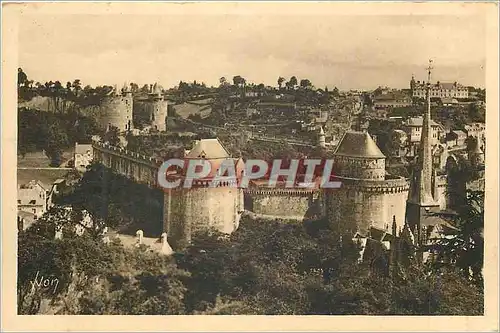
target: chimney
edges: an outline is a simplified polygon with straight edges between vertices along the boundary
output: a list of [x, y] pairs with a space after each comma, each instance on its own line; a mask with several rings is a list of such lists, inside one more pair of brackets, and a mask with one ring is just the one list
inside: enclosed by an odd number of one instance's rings
[[173, 253], [173, 251], [167, 240], [167, 233], [163, 232], [161, 236], [161, 244], [162, 242], [161, 252], [166, 255], [169, 255]]
[[138, 230], [136, 233], [136, 235], [138, 238], [138, 243], [139, 245], [143, 244], [143, 232], [142, 230]]
[[396, 219], [395, 215], [393, 215], [392, 228], [392, 232], [393, 236], [397, 236], [396, 231], [397, 230]]
[[55, 235], [55, 239], [62, 239], [62, 227], [56, 227]]

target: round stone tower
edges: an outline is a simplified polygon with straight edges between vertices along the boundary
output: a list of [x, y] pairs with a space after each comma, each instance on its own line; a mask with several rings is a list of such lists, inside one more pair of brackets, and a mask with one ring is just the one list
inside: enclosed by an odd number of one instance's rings
[[334, 154], [334, 167], [333, 171], [342, 185], [337, 189], [324, 189], [324, 201], [325, 213], [330, 222], [339, 232], [354, 235], [355, 231], [365, 235], [371, 227], [387, 230], [395, 217], [397, 226], [404, 227], [406, 201], [408, 196], [409, 184], [405, 178], [386, 176], [385, 165], [385, 157], [369, 134], [365, 132], [346, 131]]
[[115, 84], [113, 91], [112, 91], [104, 98], [100, 106], [99, 123], [108, 130], [112, 127], [117, 127], [120, 132], [128, 131], [133, 129], [133, 99], [131, 91], [125, 83], [124, 89], [120, 91]]
[[[218, 139], [203, 139], [195, 143], [193, 148], [184, 157], [185, 161], [192, 159], [203, 159], [209, 161], [211, 165], [211, 171], [206, 177], [194, 180], [191, 188], [184, 188], [166, 189], [164, 197], [164, 232], [168, 233], [168, 238], [174, 248], [182, 248], [184, 242], [189, 242], [196, 232], [205, 229], [214, 228], [223, 233], [230, 234], [238, 228], [240, 219], [244, 209], [244, 203], [243, 190], [238, 187], [238, 178], [244, 170], [244, 161], [240, 158], [232, 158]], [[213, 184], [216, 175], [221, 169], [222, 163], [234, 162], [235, 177]], [[186, 173], [186, 165], [183, 171], [173, 176], [185, 181]]]
[[168, 106], [168, 102], [164, 99], [162, 91], [160, 86], [156, 82], [153, 86], [152, 91], [149, 97], [148, 104], [149, 111], [151, 124], [151, 128], [160, 131], [166, 131], [166, 121]]
[[473, 146], [471, 150], [468, 151], [468, 158], [470, 162], [473, 167], [478, 167], [482, 165], [484, 165], [485, 160], [484, 156], [484, 152], [481, 150], [480, 145], [479, 139], [476, 139], [476, 141]]

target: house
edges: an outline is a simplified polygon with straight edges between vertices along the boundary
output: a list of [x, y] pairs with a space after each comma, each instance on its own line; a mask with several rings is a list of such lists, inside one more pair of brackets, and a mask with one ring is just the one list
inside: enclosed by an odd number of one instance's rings
[[[407, 134], [409, 138], [409, 143], [420, 143], [423, 125], [423, 117], [411, 117], [406, 120], [403, 125], [403, 128]], [[431, 144], [435, 144], [439, 143], [442, 136], [445, 132], [444, 127], [440, 124], [436, 123], [435, 121], [431, 120]]]
[[[406, 132], [407, 136], [407, 151], [406, 156], [409, 157], [417, 156], [420, 144], [423, 125], [423, 117], [412, 117], [403, 122], [402, 129]], [[435, 122], [436, 121], [431, 120], [431, 136], [430, 141], [433, 146], [440, 143], [444, 136], [445, 129], [442, 125]]]
[[52, 201], [48, 199], [51, 195], [49, 187], [39, 181], [32, 180], [27, 184], [20, 185], [18, 188], [17, 200], [18, 206], [18, 211], [27, 212], [33, 214], [35, 218], [42, 216], [46, 212], [49, 207], [48, 202]]
[[86, 168], [91, 162], [93, 158], [93, 149], [91, 144], [81, 144], [75, 143], [74, 164], [74, 168], [77, 169], [86, 169]]
[[373, 101], [373, 105], [374, 109], [392, 108], [401, 107], [406, 107], [412, 105], [412, 101], [411, 97], [405, 95], [398, 92], [391, 92], [379, 95], [375, 97]]
[[329, 114], [328, 110], [315, 109], [311, 109], [308, 113], [313, 119], [314, 122], [318, 124], [324, 125], [327, 122], [328, 118], [328, 114]]
[[464, 127], [467, 134], [467, 136], [471, 136], [476, 138], [481, 142], [485, 140], [485, 123], [481, 123], [477, 122], [478, 123], [473, 123], [465, 125]]
[[392, 137], [394, 143], [397, 143], [397, 149], [395, 149], [395, 153], [397, 157], [406, 155], [406, 151], [405, 147], [407, 146], [407, 142], [408, 138], [407, 133], [404, 131], [399, 129], [395, 129], [393, 132]]
[[451, 147], [456, 146], [464, 146], [467, 138], [467, 134], [464, 131], [460, 130], [451, 130], [446, 136], [446, 141], [447, 145]]

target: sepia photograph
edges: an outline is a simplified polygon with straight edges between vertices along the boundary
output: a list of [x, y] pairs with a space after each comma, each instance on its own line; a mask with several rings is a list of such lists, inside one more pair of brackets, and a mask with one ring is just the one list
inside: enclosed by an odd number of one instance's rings
[[[231, 315], [346, 317], [353, 316], [444, 316], [485, 318], [488, 296], [497, 307], [498, 279], [498, 164], [498, 39], [498, 23], [488, 13], [498, 14], [497, 4], [409, 4], [355, 3], [347, 4], [321, 3], [61, 3], [11, 4], [2, 8], [15, 23], [3, 23], [3, 37], [11, 27], [15, 36], [3, 41], [3, 59], [8, 41], [13, 40], [8, 63], [2, 63], [3, 78], [2, 94], [13, 103], [2, 102], [2, 151], [10, 146], [13, 153], [2, 157], [2, 184], [2, 207], [3, 238], [8, 236], [12, 265], [1, 274], [13, 273], [13, 316], [65, 316], [68, 326], [72, 315], [176, 316]], [[488, 275], [484, 264], [492, 262]]]

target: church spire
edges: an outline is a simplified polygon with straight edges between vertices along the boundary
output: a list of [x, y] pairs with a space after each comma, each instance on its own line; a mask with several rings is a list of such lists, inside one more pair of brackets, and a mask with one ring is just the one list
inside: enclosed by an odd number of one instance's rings
[[433, 174], [432, 155], [431, 134], [432, 136], [431, 127], [431, 97], [430, 99], [431, 81], [432, 60], [429, 60], [427, 90], [427, 101], [426, 110], [424, 114], [422, 131], [420, 145], [420, 152], [418, 160], [419, 163], [418, 168], [418, 177], [413, 201], [423, 206], [432, 205], [435, 203], [432, 193], [432, 180]]

